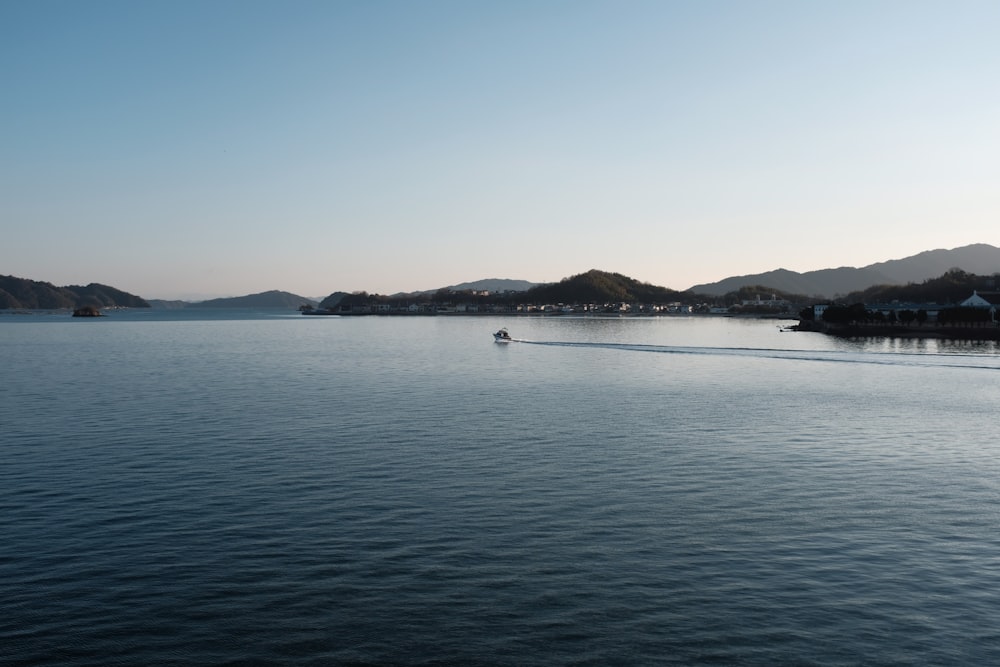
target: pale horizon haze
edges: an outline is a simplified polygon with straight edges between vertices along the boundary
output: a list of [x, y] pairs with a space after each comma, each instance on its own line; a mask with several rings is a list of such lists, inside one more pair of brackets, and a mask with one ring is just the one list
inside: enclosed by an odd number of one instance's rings
[[388, 294], [496, 277], [551, 282], [595, 268], [675, 289], [780, 268], [801, 271], [875, 263], [936, 249], [1000, 240], [1000, 2], [544, 1], [103, 1], [6, 0], [0, 3], [0, 133], [0, 273], [63, 285], [99, 282], [148, 298], [234, 296], [279, 289], [310, 297], [359, 290]]

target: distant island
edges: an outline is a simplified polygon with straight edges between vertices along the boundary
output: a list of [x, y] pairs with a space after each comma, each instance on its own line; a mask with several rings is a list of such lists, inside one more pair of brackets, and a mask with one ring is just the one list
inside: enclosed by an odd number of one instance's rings
[[575, 312], [655, 312], [692, 307], [688, 303], [700, 297], [644, 283], [623, 275], [593, 269], [584, 273], [567, 278], [557, 283], [536, 285], [525, 290], [492, 291], [484, 289], [452, 287], [433, 292], [387, 295], [336, 292], [320, 302], [318, 309], [307, 314], [342, 314], [346, 315], [387, 314], [416, 315], [439, 314]]
[[79, 308], [73, 310], [72, 317], [102, 317], [102, 314], [98, 308], [91, 306], [86, 306]]

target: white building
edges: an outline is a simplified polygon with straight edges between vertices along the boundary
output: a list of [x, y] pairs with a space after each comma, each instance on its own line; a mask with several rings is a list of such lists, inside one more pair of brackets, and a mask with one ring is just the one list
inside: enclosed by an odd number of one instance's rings
[[974, 290], [973, 294], [958, 305], [965, 307], [988, 309], [991, 314], [991, 320], [997, 321], [997, 312], [1000, 307], [1000, 293], [985, 293], [981, 294]]

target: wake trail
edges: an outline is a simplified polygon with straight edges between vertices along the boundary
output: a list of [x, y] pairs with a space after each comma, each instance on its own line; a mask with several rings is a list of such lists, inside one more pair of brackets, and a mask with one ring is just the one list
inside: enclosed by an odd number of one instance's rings
[[617, 350], [622, 351], [682, 355], [727, 356], [839, 363], [948, 368], [970, 368], [990, 370], [1000, 370], [1000, 357], [968, 354], [828, 351], [741, 347], [704, 347], [602, 342], [537, 341], [524, 339], [513, 339], [512, 342], [538, 346]]

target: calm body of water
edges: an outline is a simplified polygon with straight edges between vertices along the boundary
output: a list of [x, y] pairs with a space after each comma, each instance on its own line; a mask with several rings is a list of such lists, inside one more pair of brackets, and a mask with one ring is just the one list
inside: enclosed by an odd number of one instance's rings
[[[676, 664], [765, 665], [980, 665], [1000, 663], [1000, 352], [995, 343], [849, 341], [781, 331], [776, 322], [707, 318], [606, 319], [453, 317], [421, 318], [329, 318], [292, 315], [134, 312], [96, 320], [51, 316], [0, 316], [0, 663], [7, 665], [377, 664], [430, 665]], [[502, 325], [523, 342], [494, 344], [489, 333]]]

